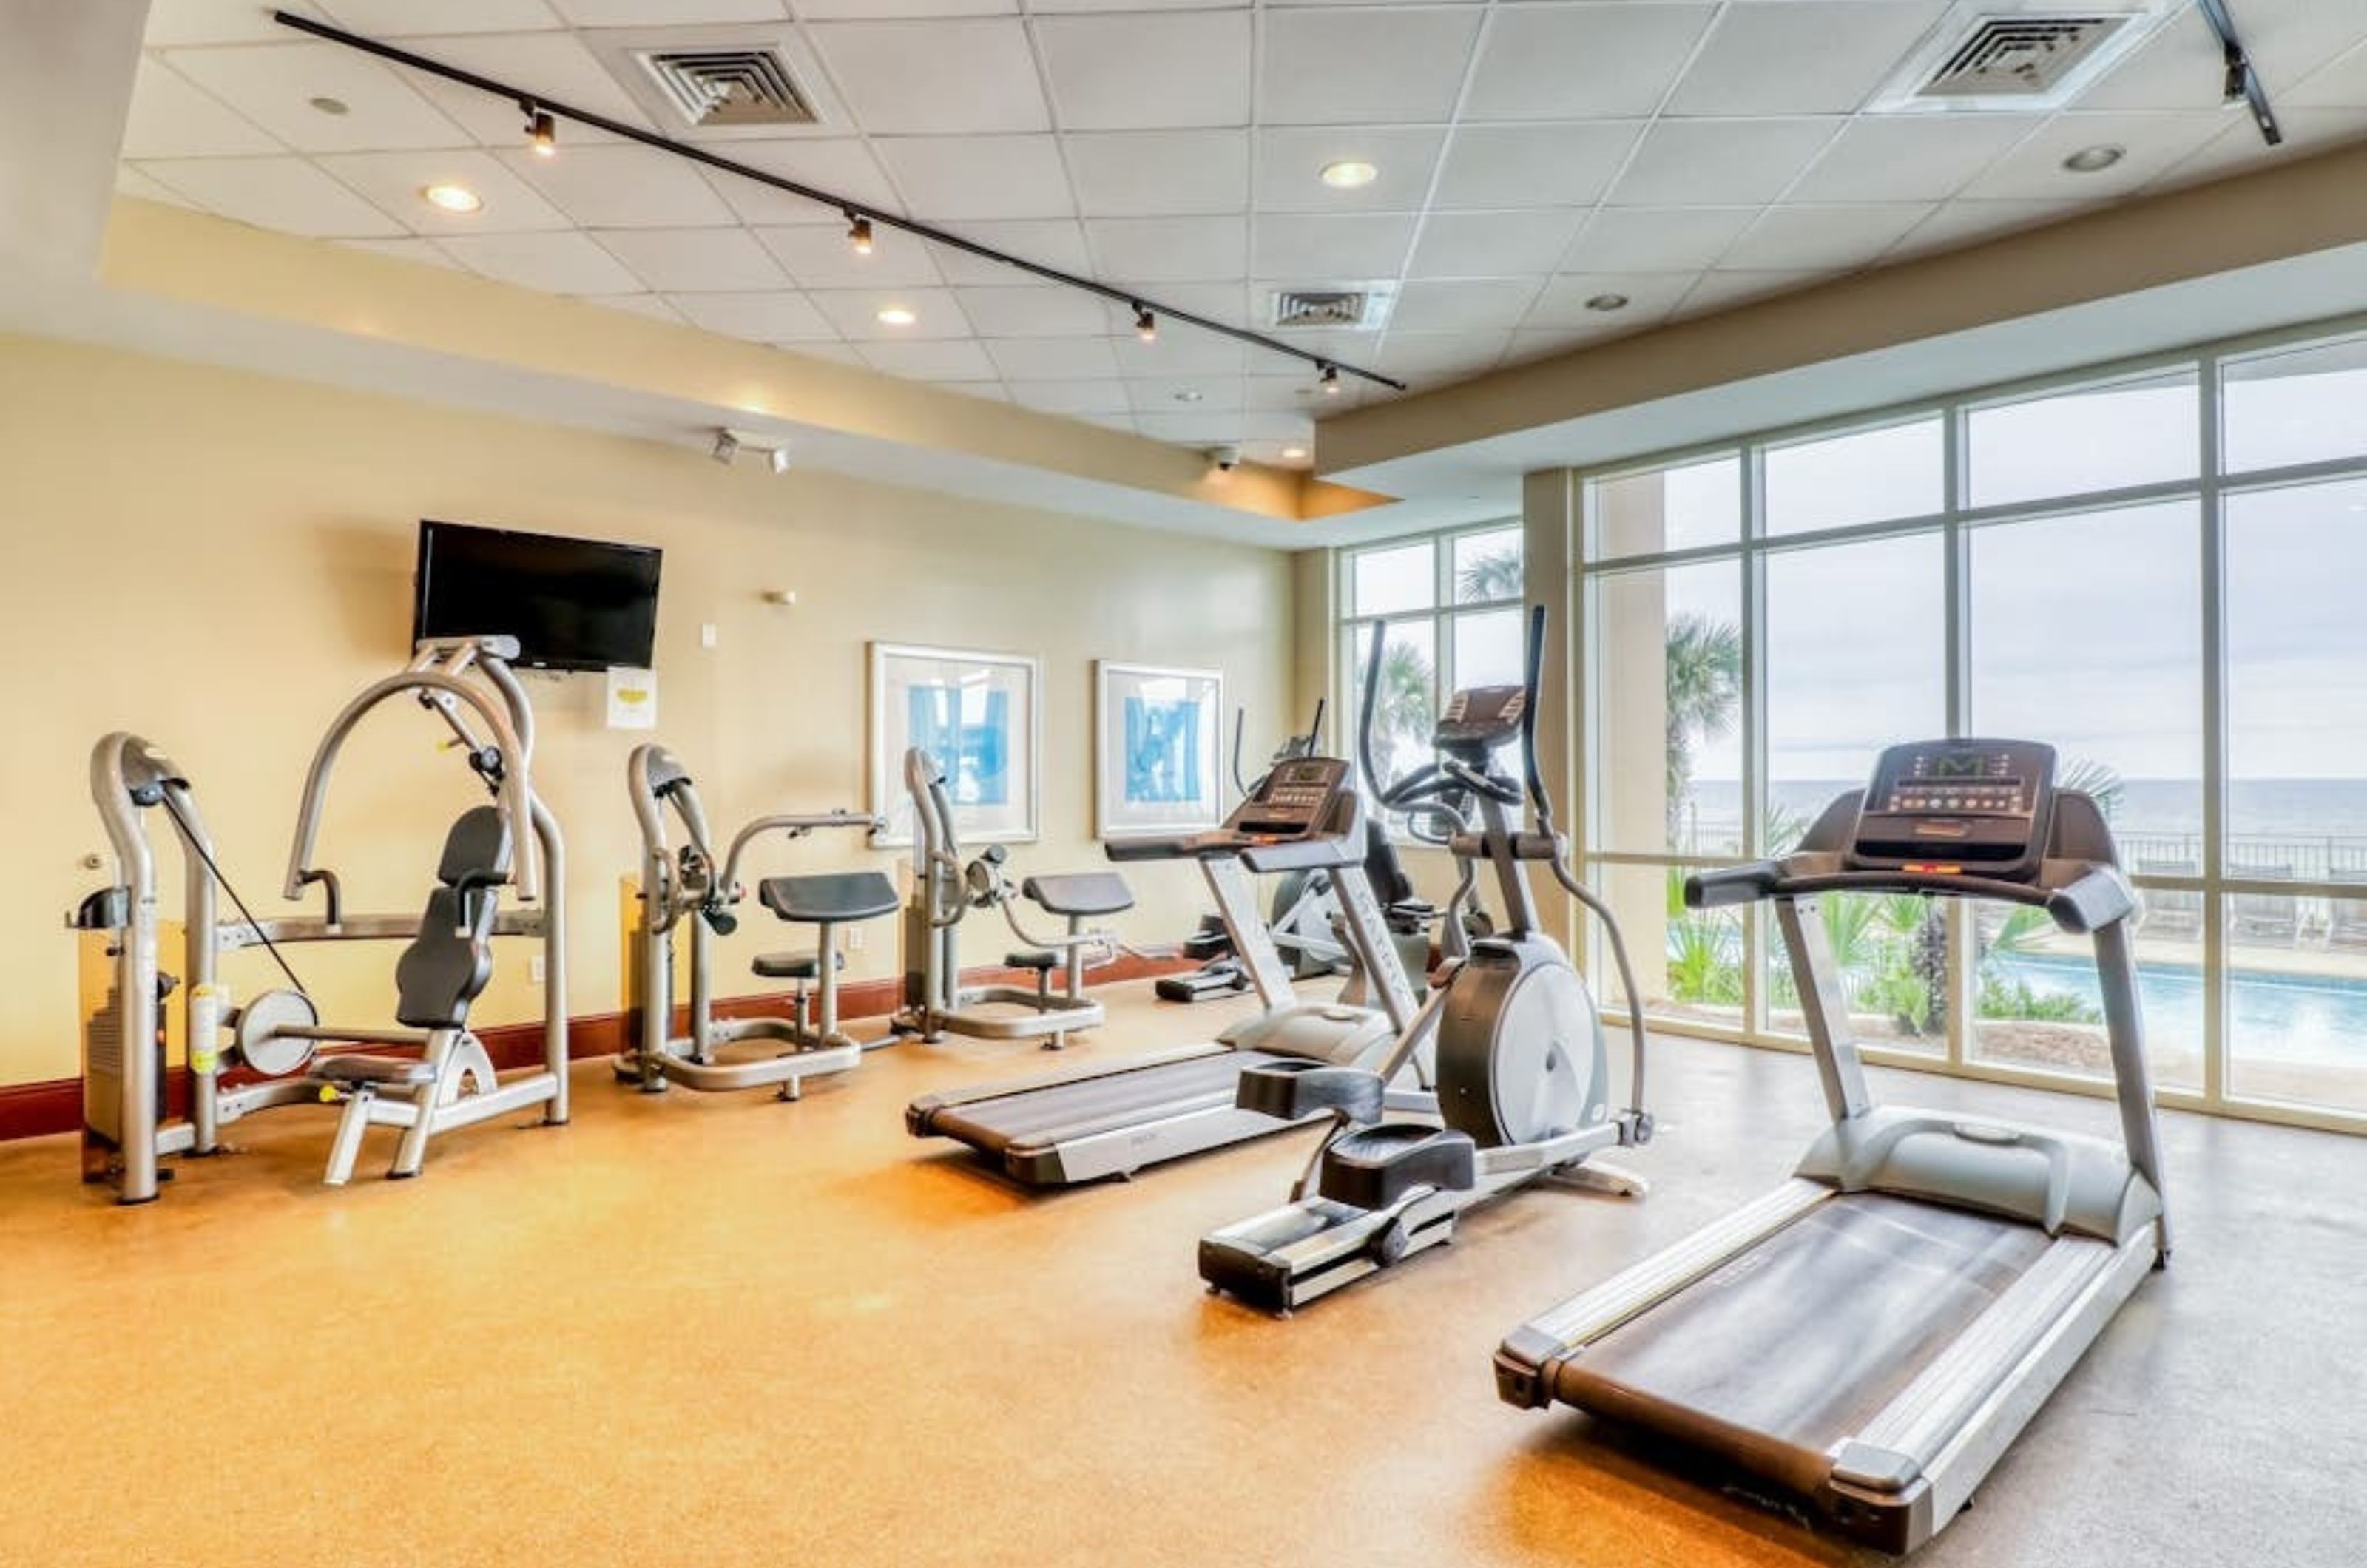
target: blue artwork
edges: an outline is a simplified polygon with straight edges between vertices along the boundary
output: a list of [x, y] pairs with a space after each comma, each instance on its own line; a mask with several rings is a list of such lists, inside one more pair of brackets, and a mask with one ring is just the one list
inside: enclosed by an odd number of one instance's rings
[[1132, 694], [1124, 702], [1124, 800], [1127, 805], [1169, 804], [1195, 805], [1201, 802], [1203, 784], [1200, 750], [1202, 704], [1190, 699], [1154, 700]]
[[909, 743], [928, 750], [945, 770], [949, 790], [956, 805], [998, 807], [1010, 803], [1012, 788], [1011, 758], [1013, 741], [1009, 694], [999, 691], [966, 691], [960, 686], [915, 684], [908, 689]]

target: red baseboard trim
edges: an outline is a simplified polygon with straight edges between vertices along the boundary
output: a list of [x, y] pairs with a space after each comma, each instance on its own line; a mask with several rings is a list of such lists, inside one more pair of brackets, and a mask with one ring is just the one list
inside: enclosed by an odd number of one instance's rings
[[[82, 1125], [80, 1079], [66, 1078], [0, 1086], [0, 1142], [74, 1132]], [[617, 1055], [640, 1028], [638, 1012], [611, 1011], [572, 1016], [570, 1021], [570, 1057], [578, 1060]], [[498, 1070], [531, 1067], [542, 1059], [543, 1030], [538, 1021], [490, 1027], [479, 1034]], [[901, 1005], [903, 982], [900, 976], [854, 982], [840, 987], [840, 1013], [845, 1019], [886, 1016]], [[1108, 984], [1184, 972], [1196, 966], [1189, 960], [1152, 958], [1128, 953], [1092, 972], [1094, 984]], [[781, 992], [725, 998], [715, 1005], [716, 1015], [724, 1018], [793, 1016], [794, 993]], [[963, 984], [1034, 986], [1034, 975], [1025, 970], [991, 967], [964, 973]], [[174, 1071], [167, 1089], [174, 1114], [184, 1113], [189, 1081], [185, 1068]], [[688, 1028], [685, 1013], [679, 1027]]]

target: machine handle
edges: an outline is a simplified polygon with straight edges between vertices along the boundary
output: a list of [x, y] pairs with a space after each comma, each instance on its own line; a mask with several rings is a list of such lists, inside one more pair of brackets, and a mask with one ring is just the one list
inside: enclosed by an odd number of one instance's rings
[[1709, 908], [1770, 898], [1796, 898], [1829, 892], [1905, 894], [1987, 899], [2042, 908], [2067, 932], [2086, 933], [2127, 917], [2136, 906], [2133, 893], [2117, 868], [2091, 865], [2067, 885], [2046, 886], [1958, 874], [1920, 874], [1895, 869], [1824, 872], [1787, 876], [1780, 863], [1759, 863], [1694, 874], [1686, 880], [1685, 900], [1689, 908]]
[[1689, 908], [1703, 909], [1752, 903], [1772, 896], [1774, 886], [1782, 875], [1779, 863], [1761, 862], [1749, 864], [1698, 872], [1687, 877], [1683, 891], [1685, 904]]
[[340, 879], [334, 871], [324, 868], [309, 868], [300, 873], [299, 887], [317, 884], [324, 889], [324, 920], [327, 928], [334, 931], [342, 925], [342, 890]]

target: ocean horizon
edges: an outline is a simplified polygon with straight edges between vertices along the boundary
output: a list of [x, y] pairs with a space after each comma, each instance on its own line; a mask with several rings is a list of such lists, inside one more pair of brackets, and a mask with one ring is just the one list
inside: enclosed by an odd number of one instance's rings
[[[2232, 839], [2367, 845], [2367, 779], [2263, 779], [2231, 781], [2225, 828]], [[2111, 813], [2112, 827], [2123, 838], [2198, 838], [2203, 830], [2202, 787], [2198, 780], [2125, 779]], [[1705, 841], [1732, 837], [1742, 820], [1739, 780], [1704, 780], [1693, 784], [1688, 816], [1695, 839]], [[1811, 818], [1838, 795], [1863, 787], [1863, 780], [1777, 781], [1768, 787], [1772, 807], [1801, 818]]]

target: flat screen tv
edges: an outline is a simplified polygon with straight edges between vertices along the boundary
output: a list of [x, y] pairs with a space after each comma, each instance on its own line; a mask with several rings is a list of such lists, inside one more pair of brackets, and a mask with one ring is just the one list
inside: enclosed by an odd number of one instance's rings
[[419, 529], [413, 640], [502, 635], [517, 638], [520, 664], [565, 671], [595, 671], [615, 666], [647, 668], [652, 655], [661, 558], [655, 548], [423, 520]]

